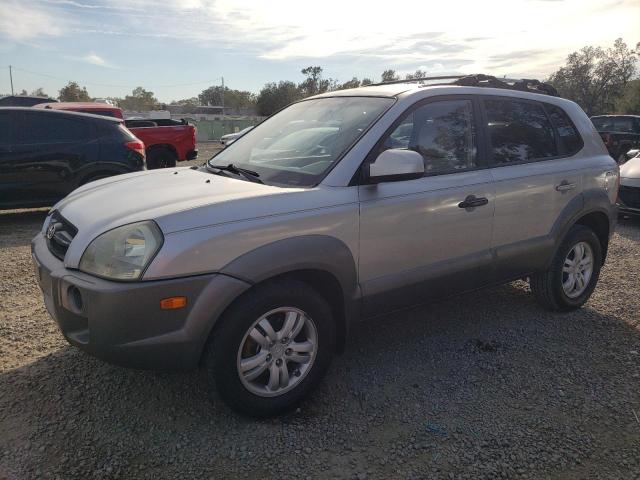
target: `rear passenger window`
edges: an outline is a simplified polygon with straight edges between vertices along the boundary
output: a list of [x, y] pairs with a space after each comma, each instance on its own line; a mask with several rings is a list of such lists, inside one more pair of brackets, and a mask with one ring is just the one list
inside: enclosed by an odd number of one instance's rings
[[62, 115], [52, 114], [35, 114], [30, 112], [24, 114], [24, 124], [19, 130], [19, 134], [18, 143], [25, 144], [56, 143], [66, 143], [85, 140], [91, 137], [91, 131], [89, 122], [66, 118]]
[[448, 100], [430, 103], [418, 108], [405, 117], [402, 121], [386, 139], [384, 143], [383, 149], [407, 149], [415, 151], [421, 154], [424, 160], [425, 174], [435, 174], [450, 173], [476, 167], [476, 154], [475, 135], [472, 111], [472, 103], [468, 100]]
[[578, 152], [583, 147], [583, 142], [575, 126], [566, 113], [559, 107], [549, 104], [545, 104], [545, 108], [551, 119], [555, 127], [560, 143], [561, 153], [564, 155], [572, 155]]
[[484, 103], [487, 117], [488, 129], [491, 144], [493, 163], [498, 165], [540, 160], [558, 155], [553, 129], [541, 105], [537, 103], [512, 100], [485, 100]]
[[10, 124], [11, 126], [10, 118], [10, 114], [7, 112], [2, 112], [0, 115], [0, 145], [5, 145], [10, 143]]

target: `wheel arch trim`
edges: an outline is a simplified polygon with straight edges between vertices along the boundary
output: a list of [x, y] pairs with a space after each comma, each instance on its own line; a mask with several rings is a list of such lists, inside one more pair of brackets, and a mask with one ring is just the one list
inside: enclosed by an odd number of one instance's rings
[[[556, 250], [573, 225], [580, 223], [581, 219], [591, 214], [597, 213], [601, 214], [608, 219], [608, 235], [610, 236], [614, 230], [617, 220], [617, 207], [611, 203], [607, 192], [601, 189], [588, 189], [572, 199], [561, 212], [552, 228], [551, 235], [554, 240], [554, 255]], [[603, 263], [606, 256], [607, 245], [603, 242]], [[549, 259], [546, 267], [550, 266], [553, 259], [553, 254]]]

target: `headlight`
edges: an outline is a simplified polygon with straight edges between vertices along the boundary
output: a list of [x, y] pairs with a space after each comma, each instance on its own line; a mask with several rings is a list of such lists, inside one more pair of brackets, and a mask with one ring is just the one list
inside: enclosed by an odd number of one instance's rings
[[119, 280], [135, 280], [139, 279], [143, 271], [162, 245], [163, 237], [159, 227], [152, 221], [145, 221], [119, 227], [104, 233], [92, 241], [86, 249], [81, 259], [80, 266], [81, 271], [101, 277]]

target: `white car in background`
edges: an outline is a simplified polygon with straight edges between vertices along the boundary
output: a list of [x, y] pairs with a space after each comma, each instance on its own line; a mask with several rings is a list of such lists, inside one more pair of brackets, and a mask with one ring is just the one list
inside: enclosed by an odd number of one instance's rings
[[225, 147], [229, 145], [248, 132], [252, 129], [254, 128], [254, 126], [250, 126], [240, 131], [234, 133], [223, 135], [220, 140], [220, 144], [221, 142]]
[[[618, 202], [620, 213], [640, 215], [640, 152], [636, 150], [636, 155], [625, 162], [620, 168], [620, 182]], [[631, 154], [633, 150], [628, 153]]]

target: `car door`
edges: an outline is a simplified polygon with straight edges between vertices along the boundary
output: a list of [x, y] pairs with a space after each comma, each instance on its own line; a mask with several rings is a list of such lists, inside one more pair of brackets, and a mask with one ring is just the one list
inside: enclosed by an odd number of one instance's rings
[[491, 265], [490, 245], [494, 204], [494, 188], [491, 176], [485, 167], [481, 149], [482, 139], [477, 133], [477, 104], [468, 96], [446, 96], [419, 103], [406, 112], [382, 138], [367, 161], [372, 162], [383, 150], [390, 148], [410, 149], [422, 154], [425, 166], [425, 175], [418, 179], [359, 185], [360, 237], [359, 277], [363, 295], [364, 315], [374, 315], [412, 304], [422, 303], [428, 299], [474, 288], [484, 283]]
[[76, 187], [76, 174], [87, 162], [98, 158], [99, 144], [93, 131], [93, 125], [81, 117], [75, 118], [69, 114], [52, 111], [39, 111], [35, 109], [32, 111], [22, 111], [16, 126], [16, 140], [12, 154], [12, 168], [14, 176], [19, 179], [13, 196], [25, 205], [30, 204], [49, 205], [62, 198]]
[[536, 101], [503, 97], [486, 97], [482, 102], [488, 141], [490, 171], [495, 181], [496, 189], [495, 215], [492, 244], [496, 256], [495, 271], [496, 281], [502, 281], [528, 274], [538, 269], [549, 257], [549, 250], [554, 247], [550, 234], [555, 222], [563, 210], [581, 191], [581, 169], [584, 165], [574, 155], [582, 148], [582, 142], [574, 125], [564, 111], [556, 106]]

